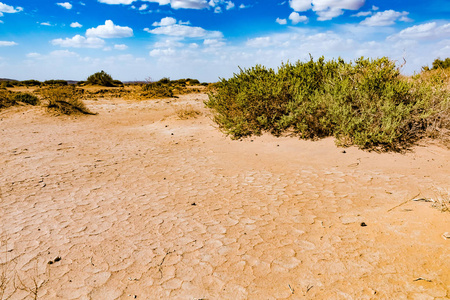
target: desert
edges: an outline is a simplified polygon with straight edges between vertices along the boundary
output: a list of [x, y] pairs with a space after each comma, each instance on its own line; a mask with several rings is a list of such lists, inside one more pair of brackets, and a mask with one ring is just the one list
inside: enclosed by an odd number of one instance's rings
[[4, 299], [448, 299], [450, 295], [450, 215], [448, 211], [450, 156], [448, 147], [432, 139], [422, 139], [407, 151], [399, 152], [366, 151], [355, 147], [337, 147], [333, 136], [313, 141], [284, 136], [277, 137], [267, 133], [233, 140], [220, 131], [205, 103], [209, 99], [202, 87], [196, 92], [158, 99], [134, 100], [113, 97], [84, 100], [86, 107], [97, 115], [49, 113], [48, 107], [24, 105], [13, 106], [0, 111], [0, 144], [1, 294]]

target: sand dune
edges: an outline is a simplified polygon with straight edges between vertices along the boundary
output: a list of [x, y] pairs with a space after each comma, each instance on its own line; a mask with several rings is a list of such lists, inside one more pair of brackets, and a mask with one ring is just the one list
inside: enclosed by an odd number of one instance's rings
[[[450, 151], [435, 145], [417, 146], [407, 154], [366, 152], [353, 148], [337, 148], [332, 138], [314, 142], [267, 135], [235, 142], [220, 133], [203, 107], [204, 94], [195, 94], [173, 99], [133, 102], [122, 100], [86, 101], [87, 105], [97, 116], [50, 116], [43, 108], [15, 107], [0, 112], [0, 182], [1, 194], [0, 211], [2, 246], [0, 250], [0, 266], [7, 277], [17, 279], [8, 281], [4, 295], [16, 299], [30, 298], [36, 281], [38, 299], [389, 299], [448, 299], [450, 295], [450, 240], [442, 235], [450, 230], [450, 212], [443, 212], [424, 201], [409, 201], [415, 198], [437, 198], [439, 188], [449, 190]], [[202, 111], [203, 116], [179, 121], [175, 111], [187, 105]]]

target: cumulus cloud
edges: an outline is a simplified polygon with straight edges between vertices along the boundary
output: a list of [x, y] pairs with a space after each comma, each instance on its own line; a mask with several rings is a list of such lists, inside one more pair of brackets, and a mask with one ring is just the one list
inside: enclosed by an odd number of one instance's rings
[[287, 24], [287, 20], [286, 19], [282, 19], [278, 18], [277, 17], [276, 22], [281, 25], [286, 25]]
[[4, 15], [1, 13], [17, 13], [23, 11], [23, 8], [21, 7], [15, 7], [5, 4], [1, 2], [0, 3], [0, 16]]
[[171, 48], [166, 48], [168, 49], [153, 49], [153, 50], [149, 52], [149, 55], [153, 57], [164, 56], [171, 56], [175, 55], [176, 51], [175, 50]]
[[151, 25], [154, 26], [168, 26], [173, 25], [177, 23], [177, 20], [175, 18], [169, 17], [164, 17], [166, 18], [162, 18], [160, 22], [155, 22]]
[[171, 17], [165, 17], [159, 22], [154, 22], [152, 26], [159, 26], [154, 29], [145, 28], [144, 31], [154, 34], [161, 35], [165, 35], [177, 37], [202, 38], [222, 38], [223, 34], [218, 31], [209, 31], [199, 27], [188, 26], [189, 22], [177, 22], [177, 20]]
[[173, 9], [181, 9], [179, 8], [188, 9], [203, 9], [207, 7], [208, 7], [208, 2], [204, 0], [170, 0], [170, 4]]
[[95, 28], [91, 28], [86, 31], [86, 36], [89, 37], [112, 38], [120, 38], [129, 37], [133, 36], [133, 30], [129, 27], [124, 27], [116, 25], [110, 20], [106, 20], [104, 25], [99, 25], [99, 26]]
[[235, 6], [235, 4], [234, 3], [230, 1], [226, 1], [226, 10], [230, 10], [234, 8]]
[[360, 23], [361, 25], [370, 26], [389, 26], [395, 24], [396, 21], [412, 21], [407, 17], [409, 13], [405, 11], [401, 12], [398, 12], [393, 10], [387, 10], [383, 12], [377, 12], [376, 14], [372, 16], [367, 18]]
[[308, 18], [306, 16], [302, 16], [300, 15], [296, 12], [292, 12], [289, 16], [290, 21], [291, 19], [292, 24], [296, 25], [297, 24], [301, 22], [305, 22], [304, 23], [308, 22]]
[[51, 42], [53, 45], [57, 45], [63, 47], [84, 48], [101, 48], [105, 44], [104, 40], [101, 39], [96, 37], [89, 37], [87, 38], [80, 35], [77, 35], [72, 38], [68, 38], [62, 39], [61, 38], [52, 40]]
[[221, 40], [217, 39], [205, 39], [203, 43], [205, 46], [213, 48], [218, 48], [226, 45], [226, 43]]
[[212, 38], [216, 37], [217, 38], [222, 38], [223, 36], [221, 32], [217, 31], [208, 31], [200, 27], [196, 27], [176, 24], [174, 25], [166, 26], [162, 27], [158, 27], [152, 30], [147, 30], [149, 33], [161, 35], [165, 35], [182, 37], [197, 38], [208, 38], [208, 37]]
[[128, 49], [128, 46], [124, 44], [116, 44], [115, 46], [114, 44], [114, 49], [119, 50], [124, 50]]
[[366, 0], [290, 0], [289, 3], [290, 7], [296, 12], [301, 12], [306, 11], [312, 9], [318, 16], [318, 20], [323, 21], [332, 19], [343, 14], [345, 10], [357, 10], [363, 6]]
[[272, 45], [272, 39], [269, 37], [256, 37], [258, 38], [249, 39], [246, 43], [247, 46], [255, 48], [263, 48], [268, 47]]
[[136, 0], [98, 0], [99, 2], [107, 4], [111, 4], [115, 5], [120, 4], [128, 5], [135, 1]]
[[148, 5], [146, 4], [142, 4], [139, 8], [140, 11], [146, 10], [148, 7]]
[[66, 50], [56, 50], [51, 52], [50, 51], [50, 56], [66, 58], [69, 57], [77, 57], [78, 55], [77, 53]]
[[67, 9], [69, 10], [72, 9], [72, 4], [68, 2], [65, 2], [61, 3], [56, 3], [57, 5]]
[[450, 23], [445, 24], [440, 26], [435, 22], [426, 23], [409, 27], [401, 31], [397, 34], [389, 36], [388, 39], [393, 40], [403, 39], [420, 40], [434, 40], [438, 39], [442, 40], [446, 39], [450, 39]]
[[40, 25], [47, 26], [51, 26], [51, 23], [49, 22], [41, 22]]
[[70, 27], [75, 28], [80, 28], [83, 26], [81, 24], [77, 22], [74, 22], [70, 24]]
[[5, 47], [19, 45], [16, 42], [12, 41], [0, 41], [0, 47]]

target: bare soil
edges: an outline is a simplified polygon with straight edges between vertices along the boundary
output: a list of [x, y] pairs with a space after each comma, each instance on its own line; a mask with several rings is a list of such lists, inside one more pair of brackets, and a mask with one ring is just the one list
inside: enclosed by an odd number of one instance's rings
[[[12, 107], [0, 112], [0, 275], [5, 273], [3, 298], [15, 299], [90, 299], [450, 299], [450, 239], [445, 237], [445, 232], [450, 232], [450, 213], [433, 207], [429, 202], [411, 200], [448, 197], [450, 186], [450, 150], [426, 142], [407, 153], [377, 153], [336, 147], [332, 138], [312, 142], [286, 137], [278, 138], [267, 135], [235, 142], [217, 130], [202, 102], [208, 97], [203, 94], [189, 94], [179, 98], [143, 101], [109, 100], [86, 101], [87, 107], [99, 115], [93, 116], [53, 116], [40, 107]], [[184, 107], [200, 111], [202, 115], [181, 120], [176, 113]]]

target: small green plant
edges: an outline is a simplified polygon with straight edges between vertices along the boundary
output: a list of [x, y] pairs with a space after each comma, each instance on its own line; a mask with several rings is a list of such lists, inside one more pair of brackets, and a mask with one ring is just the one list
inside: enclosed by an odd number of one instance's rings
[[19, 92], [14, 94], [14, 101], [19, 102], [20, 102], [32, 105], [37, 105], [40, 103], [39, 98], [32, 94], [28, 93], [23, 93]]
[[41, 96], [47, 103], [46, 105], [48, 109], [56, 111], [56, 112], [68, 115], [75, 114], [84, 114], [95, 115], [96, 113], [91, 112], [84, 104], [81, 99], [81, 91], [71, 86], [65, 87], [56, 87], [44, 89], [40, 91]]

